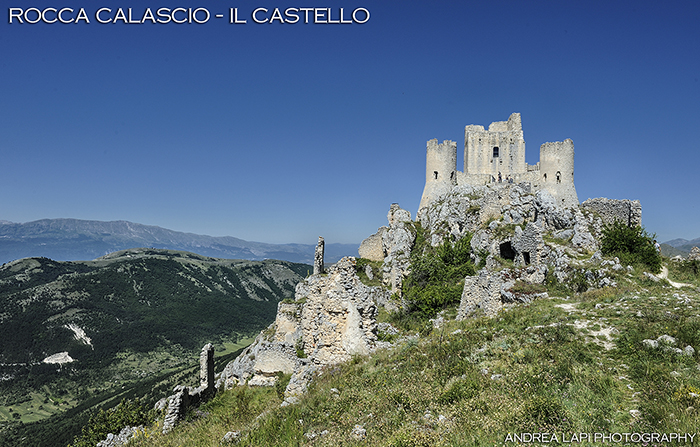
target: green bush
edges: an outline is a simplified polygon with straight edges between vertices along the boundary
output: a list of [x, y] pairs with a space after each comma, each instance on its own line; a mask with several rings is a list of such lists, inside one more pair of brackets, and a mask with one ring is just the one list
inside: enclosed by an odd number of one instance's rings
[[629, 226], [617, 220], [616, 222], [603, 228], [603, 235], [601, 243], [601, 251], [605, 255], [618, 257], [623, 265], [630, 265], [641, 264], [649, 268], [653, 274], [661, 271], [661, 256], [654, 246], [653, 242], [654, 236], [647, 233], [643, 227], [639, 226]]
[[410, 304], [410, 311], [418, 314], [422, 317], [430, 318], [443, 308], [460, 301], [463, 285], [463, 281], [466, 276], [474, 275], [476, 270], [470, 256], [471, 252], [471, 235], [467, 235], [454, 243], [451, 239], [446, 239], [440, 246], [432, 247], [422, 238], [418, 238], [411, 254], [411, 272], [404, 283], [403, 289], [407, 300]]
[[148, 409], [139, 399], [131, 400], [124, 399], [114, 408], [106, 410], [101, 409], [91, 417], [88, 424], [83, 428], [81, 436], [76, 437], [74, 441], [69, 447], [93, 447], [99, 442], [105, 439], [109, 433], [118, 434], [124, 427], [131, 426], [149, 425], [154, 421], [157, 415], [157, 411]]

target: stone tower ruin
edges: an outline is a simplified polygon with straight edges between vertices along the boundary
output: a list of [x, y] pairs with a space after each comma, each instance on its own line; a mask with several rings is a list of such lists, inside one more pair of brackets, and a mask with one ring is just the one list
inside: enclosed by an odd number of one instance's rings
[[574, 148], [573, 141], [569, 139], [562, 142], [544, 143], [540, 148], [540, 161], [535, 165], [528, 165], [525, 160], [525, 146], [520, 113], [512, 113], [508, 120], [490, 123], [487, 131], [482, 125], [466, 125], [465, 130], [464, 157], [464, 171], [456, 171], [456, 142], [446, 140], [439, 145], [436, 138], [427, 142], [426, 171], [426, 182], [419, 209], [424, 207], [432, 200], [447, 192], [456, 185], [482, 185], [504, 183], [530, 183], [533, 191], [548, 190], [556, 200], [557, 205], [563, 207], [573, 207], [579, 204], [574, 184]]

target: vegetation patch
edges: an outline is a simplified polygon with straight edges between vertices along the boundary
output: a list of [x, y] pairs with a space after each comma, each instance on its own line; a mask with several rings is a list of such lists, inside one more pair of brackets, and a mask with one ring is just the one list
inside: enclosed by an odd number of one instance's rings
[[605, 255], [618, 257], [622, 265], [642, 265], [649, 269], [652, 273], [659, 273], [661, 270], [661, 256], [654, 246], [653, 241], [656, 235], [650, 235], [642, 226], [629, 226], [621, 222], [617, 221], [615, 223], [605, 226], [602, 231], [601, 248], [601, 252]]
[[405, 280], [403, 289], [405, 298], [410, 304], [409, 312], [420, 318], [430, 318], [442, 309], [459, 302], [463, 287], [464, 278], [469, 275], [475, 275], [476, 269], [471, 259], [470, 234], [456, 241], [448, 237], [441, 245], [431, 248], [419, 230], [414, 248], [411, 254], [411, 272]]

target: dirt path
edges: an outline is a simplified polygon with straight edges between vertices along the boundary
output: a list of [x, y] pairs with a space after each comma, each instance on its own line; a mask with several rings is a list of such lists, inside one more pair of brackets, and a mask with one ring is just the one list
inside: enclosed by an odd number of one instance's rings
[[668, 270], [666, 266], [662, 266], [662, 270], [660, 274], [656, 276], [662, 279], [666, 279], [674, 288], [689, 287], [694, 287], [692, 284], [682, 283], [675, 282], [668, 279]]

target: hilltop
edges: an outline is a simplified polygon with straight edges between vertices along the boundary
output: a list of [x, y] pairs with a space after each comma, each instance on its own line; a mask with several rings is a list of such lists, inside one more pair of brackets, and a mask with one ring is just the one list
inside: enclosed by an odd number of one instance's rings
[[[158, 423], [129, 445], [160, 446], [240, 444], [254, 446], [319, 445], [453, 446], [512, 445], [532, 433], [557, 434], [559, 442], [581, 433], [693, 433], [700, 419], [700, 381], [696, 349], [700, 347], [700, 276], [696, 261], [663, 262], [670, 280], [686, 283], [677, 288], [653, 273], [662, 267], [643, 255], [607, 254], [606, 220], [625, 212], [638, 215], [634, 202], [597, 199], [583, 204], [578, 210], [554, 207], [546, 191], [533, 194], [521, 185], [498, 185], [481, 188], [458, 188], [430, 203], [414, 222], [406, 211], [393, 204], [388, 215], [389, 224], [364, 242], [360, 252], [383, 256], [383, 261], [349, 258], [297, 285], [295, 298], [279, 304], [276, 321], [219, 374], [219, 394], [167, 435], [160, 435]], [[617, 229], [631, 229], [639, 247], [657, 254], [634, 219]], [[470, 271], [460, 278], [449, 272]]]

